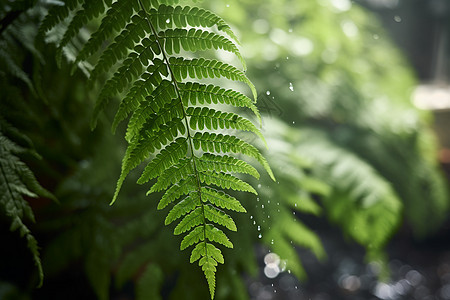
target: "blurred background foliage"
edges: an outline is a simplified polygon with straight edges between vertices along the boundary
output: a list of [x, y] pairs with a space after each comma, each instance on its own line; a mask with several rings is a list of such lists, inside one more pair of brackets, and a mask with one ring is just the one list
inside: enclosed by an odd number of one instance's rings
[[[410, 96], [417, 82], [410, 66], [376, 17], [359, 4], [345, 0], [296, 1], [292, 0], [216, 0], [196, 3], [222, 16], [239, 35], [248, 68], [247, 74], [259, 91], [258, 106], [263, 116], [262, 129], [270, 147], [264, 152], [278, 178], [275, 184], [266, 178], [254, 183], [260, 196], [238, 195], [249, 213], [233, 215], [240, 231], [230, 236], [236, 248], [224, 253], [227, 263], [218, 270], [216, 299], [429, 299], [450, 299], [450, 256], [434, 257], [438, 279], [426, 279], [425, 271], [415, 269], [428, 262], [433, 249], [409, 263], [391, 259], [412, 247], [423, 245], [448, 227], [448, 183], [437, 161], [437, 141], [431, 129], [432, 115], [414, 108]], [[40, 248], [45, 278], [43, 288], [35, 289], [38, 277], [25, 241], [9, 229], [11, 222], [2, 211], [2, 239], [0, 273], [0, 299], [207, 299], [208, 291], [200, 270], [188, 263], [187, 253], [178, 251], [179, 241], [163, 223], [163, 214], [156, 210], [157, 196], [145, 197], [146, 189], [133, 183], [137, 180], [131, 175], [118, 203], [109, 207], [125, 145], [122, 126], [114, 136], [110, 132], [113, 113], [105, 114], [94, 132], [88, 128], [97, 90], [86, 85], [86, 77], [81, 70], [70, 76], [71, 64], [64, 61], [59, 69], [55, 62], [55, 44], [34, 45], [38, 22], [52, 1], [7, 1], [0, 11], [1, 24], [0, 51], [1, 120], [21, 135], [11, 135], [2, 124], [1, 132], [18, 145], [31, 149], [40, 155], [20, 155], [42, 186], [54, 194], [59, 203], [43, 198], [27, 199], [37, 222], [26, 221]], [[77, 46], [75, 42], [65, 50], [68, 59]], [[77, 38], [83, 40], [90, 34], [87, 27]], [[225, 53], [220, 53], [222, 59], [232, 59]]]

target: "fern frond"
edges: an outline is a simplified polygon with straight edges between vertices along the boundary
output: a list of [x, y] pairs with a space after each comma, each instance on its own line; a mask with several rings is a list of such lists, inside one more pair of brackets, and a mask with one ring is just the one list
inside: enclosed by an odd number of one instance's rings
[[[108, 105], [112, 97], [122, 97], [112, 125], [113, 132], [120, 122], [129, 118], [125, 136], [128, 146], [122, 162], [121, 172], [111, 204], [115, 202], [126, 176], [140, 164], [150, 159], [138, 181], [140, 185], [156, 178], [148, 193], [165, 192], [158, 204], [158, 210], [170, 206], [170, 210], [165, 220], [166, 226], [177, 221], [174, 231], [175, 235], [187, 233], [181, 244], [182, 249], [195, 245], [192, 256], [197, 257], [208, 282], [210, 293], [214, 297], [216, 265], [224, 262], [222, 254], [212, 243], [231, 248], [232, 243], [217, 225], [236, 232], [237, 228], [231, 216], [220, 209], [225, 209], [237, 212], [247, 212], [242, 204], [235, 198], [213, 187], [258, 194], [251, 185], [237, 177], [233, 173], [248, 174], [259, 179], [259, 173], [254, 167], [229, 153], [240, 154], [256, 159], [274, 180], [273, 174], [266, 160], [255, 146], [231, 134], [208, 133], [202, 130], [245, 131], [253, 133], [265, 141], [259, 129], [251, 122], [237, 113], [196, 106], [206, 104], [221, 104], [250, 109], [261, 122], [260, 115], [254, 103], [256, 99], [256, 89], [244, 72], [232, 65], [213, 59], [181, 57], [180, 53], [220, 49], [234, 54], [246, 69], [245, 62], [236, 44], [237, 40], [230, 27], [221, 18], [206, 10], [193, 7], [171, 6], [178, 1], [172, 0], [161, 1], [119, 0], [111, 4], [110, 0], [99, 0], [91, 2], [80, 0], [57, 10], [45, 19], [40, 30], [45, 33], [70, 15], [74, 15], [59, 43], [59, 52], [75, 37], [75, 32], [99, 14], [107, 10], [99, 27], [79, 52], [75, 60], [75, 65], [87, 60], [98, 52], [98, 60], [94, 63], [90, 76], [91, 84], [107, 74], [95, 106], [91, 126], [95, 127], [98, 116]], [[224, 89], [214, 84], [201, 84], [190, 80], [223, 78], [244, 83], [250, 88], [254, 101], [240, 92]]]
[[34, 215], [28, 203], [23, 197], [35, 198], [41, 196], [53, 199], [55, 197], [40, 185], [31, 171], [17, 156], [18, 153], [22, 153], [26, 150], [17, 145], [9, 139], [0, 131], [0, 204], [7, 217], [11, 220], [10, 230], [14, 231], [18, 230], [21, 236], [26, 238], [28, 247], [31, 252], [33, 259], [38, 271], [39, 278], [39, 282], [38, 286], [41, 286], [43, 281], [43, 273], [39, 251], [36, 240], [29, 229], [23, 221], [27, 220], [35, 223]]

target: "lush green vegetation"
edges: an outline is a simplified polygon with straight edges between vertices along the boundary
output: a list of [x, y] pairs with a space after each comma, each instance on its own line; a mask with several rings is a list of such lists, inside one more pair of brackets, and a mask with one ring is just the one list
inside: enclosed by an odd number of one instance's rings
[[[257, 275], [258, 267], [254, 247], [265, 247], [282, 258], [282, 269], [303, 280], [307, 277], [296, 248], [310, 249], [317, 258], [325, 260], [327, 255], [314, 229], [305, 225], [301, 218], [326, 218], [340, 227], [343, 233], [367, 248], [368, 260], [384, 261], [384, 247], [404, 217], [417, 237], [423, 237], [437, 229], [446, 216], [448, 201], [445, 183], [435, 161], [435, 140], [428, 127], [428, 116], [414, 109], [408, 100], [414, 78], [373, 17], [345, 1], [204, 1], [201, 9], [176, 7], [178, 1], [72, 1], [57, 4], [44, 1], [18, 1], [2, 4], [0, 47], [0, 140], [1, 158], [0, 204], [4, 226], [27, 242], [10, 245], [11, 250], [28, 248], [33, 257], [25, 262], [37, 266], [31, 274], [1, 280], [11, 299], [22, 297], [50, 298], [48, 292], [62, 280], [70, 280], [69, 272], [87, 279], [77, 297], [108, 299], [110, 293], [133, 283], [135, 299], [206, 299], [208, 293], [218, 299], [249, 299], [242, 274]], [[209, 283], [199, 285], [202, 269]], [[70, 298], [70, 291], [61, 290], [60, 298]], [[169, 206], [168, 216], [157, 210]], [[236, 66], [245, 68], [244, 57], [248, 67], [246, 74]], [[188, 197], [174, 205], [176, 199], [184, 195]], [[11, 264], [24, 259], [12, 256]], [[178, 249], [192, 248], [192, 255]], [[200, 268], [189, 263], [199, 259]], [[255, 167], [241, 159], [246, 156]], [[35, 290], [45, 276], [42, 288]]]

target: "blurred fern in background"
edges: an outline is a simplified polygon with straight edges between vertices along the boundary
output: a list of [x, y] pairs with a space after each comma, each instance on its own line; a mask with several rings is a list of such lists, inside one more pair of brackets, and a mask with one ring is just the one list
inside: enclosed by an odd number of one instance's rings
[[[428, 126], [429, 116], [410, 105], [409, 94], [415, 82], [410, 70], [376, 20], [356, 5], [339, 6], [337, 1], [218, 1], [199, 3], [225, 19], [242, 42], [242, 54], [248, 65], [247, 76], [254, 82], [259, 93], [257, 105], [262, 115], [262, 132], [269, 146], [263, 153], [274, 170], [277, 182], [273, 183], [266, 175], [259, 183], [246, 175], [238, 177], [252, 183], [259, 195], [245, 195], [239, 192], [230, 193], [246, 207], [247, 214], [230, 213], [240, 231], [228, 233], [235, 249], [222, 249], [226, 262], [217, 272], [216, 299], [249, 299], [247, 279], [262, 273], [260, 254], [275, 253], [280, 257], [278, 272], [290, 273], [301, 279], [308, 278], [298, 249], [309, 249], [319, 260], [326, 260], [328, 255], [314, 225], [325, 218], [338, 226], [343, 233], [366, 248], [368, 260], [386, 260], [384, 248], [401, 224], [403, 215], [417, 238], [432, 234], [445, 220], [448, 209], [447, 187], [435, 160], [436, 142]], [[47, 42], [64, 41], [57, 44], [34, 45], [38, 22], [47, 14], [47, 8], [63, 10], [62, 2], [42, 1], [18, 1], [1, 5], [0, 58], [2, 135], [9, 139], [1, 145], [1, 161], [17, 162], [28, 175], [31, 169], [39, 183], [56, 196], [60, 204], [53, 203], [48, 199], [15, 198], [14, 203], [26, 207], [27, 217], [20, 218], [36, 239], [41, 249], [45, 279], [42, 289], [33, 289], [38, 282], [37, 270], [32, 271], [33, 258], [20, 276], [14, 276], [9, 267], [24, 258], [11, 256], [11, 264], [1, 267], [0, 287], [10, 287], [10, 297], [30, 296], [34, 299], [54, 299], [57, 286], [57, 298], [107, 299], [122, 295], [137, 299], [204, 299], [209, 297], [207, 286], [199, 283], [202, 271], [189, 265], [189, 254], [179, 251], [181, 238], [175, 236], [163, 225], [165, 216], [156, 210], [161, 194], [145, 197], [145, 189], [127, 182], [138, 180], [137, 172], [131, 172], [121, 191], [122, 200], [109, 207], [116, 178], [120, 171], [118, 163], [125, 152], [126, 142], [120, 137], [133, 134], [121, 125], [117, 126], [117, 136], [111, 135], [109, 126], [116, 112], [105, 105], [105, 117], [100, 115], [96, 131], [90, 132], [91, 115], [101, 88], [86, 84], [86, 76], [91, 70], [95, 57], [85, 60], [76, 60], [77, 54], [99, 23], [96, 14], [88, 26], [81, 26], [66, 32], [55, 29], [47, 35]], [[30, 186], [23, 177], [18, 186], [25, 185], [22, 195], [52, 197], [33, 180]], [[2, 197], [2, 232], [8, 232], [12, 223], [7, 211], [12, 198]], [[240, 61], [219, 50], [214, 54], [200, 54], [238, 66]], [[220, 82], [220, 86], [242, 90], [241, 100], [247, 91], [240, 86], [229, 82]], [[43, 159], [28, 154], [19, 156], [28, 168], [15, 155], [25, 149], [32, 149]], [[34, 241], [29, 247], [35, 262], [40, 264]], [[244, 138], [251, 143], [265, 145], [244, 132]], [[0, 187], [7, 190], [7, 180], [1, 180]], [[258, 121], [258, 115], [249, 114], [248, 119]], [[6, 239], [14, 240], [14, 234], [5, 234]], [[69, 20], [77, 20], [77, 13], [72, 13]], [[66, 60], [77, 61], [78, 69]], [[115, 10], [122, 1], [111, 3]], [[27, 246], [11, 244], [11, 249]], [[37, 224], [30, 222], [34, 213]]]

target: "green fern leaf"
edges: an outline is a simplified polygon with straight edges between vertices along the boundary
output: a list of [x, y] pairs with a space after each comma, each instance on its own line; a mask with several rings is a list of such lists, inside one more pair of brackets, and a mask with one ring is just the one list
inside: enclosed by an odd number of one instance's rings
[[257, 97], [257, 93], [254, 86], [243, 72], [231, 65], [215, 60], [208, 60], [203, 58], [195, 59], [186, 59], [179, 57], [170, 57], [169, 62], [174, 76], [177, 81], [182, 81], [188, 77], [201, 79], [204, 78], [218, 78], [223, 77], [235, 81], [240, 81], [247, 84], [251, 90], [255, 100]]
[[29, 229], [24, 223], [25, 219], [35, 223], [34, 215], [28, 203], [23, 196], [35, 198], [39, 195], [47, 198], [54, 199], [54, 196], [40, 185], [31, 171], [16, 155], [27, 151], [10, 140], [0, 131], [0, 205], [8, 218], [11, 220], [10, 230], [14, 231], [18, 230], [21, 236], [26, 238], [27, 242], [27, 246], [31, 252], [35, 264], [38, 270], [39, 280], [38, 286], [41, 286], [43, 281], [43, 272], [37, 242]]
[[202, 209], [202, 207], [198, 207], [180, 221], [180, 223], [175, 227], [174, 232], [175, 235], [178, 235], [189, 230], [193, 227], [200, 225], [204, 223], [204, 215]]
[[158, 36], [164, 39], [164, 50], [170, 55], [174, 53], [180, 53], [181, 48], [187, 51], [195, 52], [196, 51], [204, 51], [210, 49], [222, 49], [236, 55], [246, 69], [245, 62], [235, 44], [223, 36], [217, 34], [212, 32], [191, 28], [190, 30], [180, 29], [178, 28], [173, 30], [171, 29], [159, 33]]
[[221, 225], [232, 231], [237, 231], [237, 229], [236, 225], [231, 217], [220, 210], [216, 208], [211, 205], [208, 204], [203, 206], [204, 208], [204, 217], [210, 221]]
[[214, 170], [217, 172], [223, 171], [224, 172], [234, 172], [239, 173], [248, 174], [258, 179], [260, 176], [257, 170], [252, 166], [246, 162], [230, 156], [226, 155], [217, 155], [209, 153], [205, 153], [200, 157], [195, 159], [198, 171]]
[[203, 183], [209, 184], [213, 184], [219, 187], [226, 189], [230, 189], [238, 191], [243, 191], [252, 193], [256, 195], [258, 194], [251, 185], [229, 174], [223, 173], [219, 173], [211, 171], [206, 171], [198, 174], [199, 180]]
[[188, 176], [193, 175], [194, 170], [191, 159], [187, 158], [182, 158], [177, 164], [170, 167], [165, 170], [159, 177], [157, 183], [153, 185], [149, 192], [149, 193], [161, 191], [166, 189], [172, 185], [180, 181]]
[[[155, 58], [152, 65], [148, 67], [145, 73], [141, 75], [141, 80], [136, 81], [122, 101], [114, 119], [112, 127], [114, 133], [118, 124], [126, 118], [130, 113], [135, 111], [148, 95], [152, 94], [155, 88], [159, 86], [163, 80], [162, 77], [167, 75], [167, 67], [164, 65], [162, 60]], [[98, 117], [98, 114], [102, 111], [106, 104], [105, 103], [97, 102], [93, 117], [94, 123]]]
[[184, 237], [180, 245], [180, 250], [183, 250], [194, 244], [198, 243], [200, 241], [204, 241], [205, 239], [205, 227], [203, 226], [198, 226], [188, 234]]
[[[115, 202], [121, 187], [128, 173], [147, 158], [149, 154], [157, 150], [161, 149], [161, 147], [169, 141], [174, 140], [179, 133], [185, 133], [185, 128], [181, 122], [181, 120], [175, 120], [165, 125], [156, 133], [151, 134], [151, 130], [145, 127], [140, 131], [144, 132], [142, 136], [134, 139], [128, 147], [123, 160], [121, 174], [119, 178], [114, 196], [111, 204]], [[151, 129], [151, 124], [148, 125]]]
[[76, 63], [77, 62], [85, 60], [98, 51], [98, 50], [102, 45], [103, 42], [115, 32], [120, 31], [128, 23], [131, 18], [133, 14], [133, 4], [135, 4], [135, 9], [138, 9], [137, 1], [132, 1], [130, 6], [130, 1], [119, 0], [119, 1], [112, 3], [106, 13], [105, 17], [102, 19], [101, 24], [98, 30], [94, 32], [88, 41], [80, 51], [76, 59]]
[[176, 200], [180, 197], [187, 194], [196, 189], [196, 184], [195, 177], [191, 176], [170, 187], [163, 196], [160, 201], [157, 208], [162, 209], [166, 207], [167, 205]]
[[267, 147], [267, 144], [263, 136], [259, 130], [248, 120], [234, 113], [228, 113], [219, 111], [205, 107], [202, 108], [198, 107], [190, 107], [186, 110], [186, 114], [190, 117], [190, 124], [191, 128], [195, 130], [197, 129], [202, 130], [205, 128], [212, 130], [223, 129], [235, 129], [249, 131], [254, 133], [263, 140]]
[[262, 156], [258, 149], [252, 145], [248, 143], [233, 136], [211, 133], [203, 133], [197, 132], [193, 138], [192, 137], [195, 149], [201, 149], [206, 152], [225, 152], [241, 153], [248, 156], [255, 158], [265, 169], [271, 178], [275, 181], [275, 178], [271, 169], [265, 158]]
[[152, 23], [157, 27], [163, 30], [175, 26], [180, 28], [188, 25], [192, 27], [210, 27], [217, 26], [218, 30], [222, 31], [229, 35], [234, 41], [238, 43], [238, 40], [231, 28], [223, 19], [211, 12], [197, 7], [191, 7], [187, 6], [183, 7], [179, 6], [174, 7], [161, 4], [156, 11], [153, 9], [149, 11]]
[[206, 187], [202, 187], [202, 200], [206, 202], [208, 202], [222, 208], [232, 210], [238, 212], [246, 212], [246, 210], [245, 209], [237, 199], [229, 195], [228, 195], [221, 191], [218, 191], [214, 189]]
[[107, 74], [94, 108], [91, 126], [95, 127], [99, 115], [109, 104], [112, 98], [120, 96], [120, 103], [112, 125], [113, 133], [122, 121], [129, 118], [125, 136], [128, 146], [122, 162], [121, 172], [111, 204], [115, 202], [125, 179], [132, 170], [145, 161], [149, 161], [137, 183], [141, 184], [157, 179], [147, 194], [166, 190], [156, 208], [161, 209], [171, 206], [165, 220], [166, 225], [178, 222], [174, 229], [175, 236], [186, 232], [181, 244], [181, 249], [195, 245], [191, 258], [198, 260], [208, 282], [210, 293], [214, 298], [216, 265], [224, 262], [221, 251], [211, 243], [216, 243], [229, 248], [234, 247], [224, 232], [214, 225], [222, 226], [232, 231], [237, 230], [234, 220], [221, 209], [245, 213], [245, 209], [237, 199], [211, 187], [256, 193], [253, 186], [229, 173], [243, 173], [259, 178], [259, 173], [254, 167], [240, 159], [227, 155], [228, 153], [243, 154], [257, 160], [274, 179], [271, 169], [257, 148], [233, 135], [203, 132], [203, 130], [246, 131], [256, 134], [265, 142], [264, 137], [252, 122], [238, 114], [205, 107], [194, 107], [198, 104], [221, 104], [251, 109], [261, 124], [261, 117], [253, 101], [242, 93], [211, 84], [207, 85], [193, 82], [187, 79], [222, 78], [247, 84], [256, 102], [256, 90], [243, 71], [229, 64], [213, 59], [176, 57], [171, 55], [183, 53], [220, 49], [234, 54], [241, 61], [245, 70], [245, 63], [235, 43], [237, 39], [231, 29], [221, 18], [206, 10], [193, 7], [172, 6], [177, 0], [116, 0], [98, 0], [94, 2], [78, 0], [63, 8], [59, 8], [46, 17], [40, 30], [44, 33], [63, 21], [70, 15], [74, 16], [59, 43], [58, 53], [68, 46], [78, 30], [99, 14], [105, 12], [99, 27], [81, 49], [75, 60], [75, 65], [81, 65], [98, 52], [98, 59], [90, 72], [90, 84]]
[[69, 13], [76, 8], [79, 4], [83, 2], [82, 0], [68, 0], [64, 2], [64, 5], [54, 5], [49, 11], [42, 22], [38, 32], [39, 36], [44, 36], [46, 32], [54, 27], [69, 16]]
[[206, 237], [209, 241], [218, 243], [224, 245], [224, 246], [229, 248], [233, 248], [233, 244], [231, 242], [222, 230], [219, 229], [210, 224], [207, 224], [205, 228], [205, 233]]
[[188, 147], [186, 138], [177, 138], [174, 142], [170, 144], [164, 149], [147, 165], [138, 181], [139, 184], [142, 184], [146, 182], [161, 175], [163, 171], [176, 164], [182, 158], [186, 157]]
[[60, 42], [56, 52], [56, 57], [58, 64], [60, 64], [62, 53], [63, 48], [69, 43], [71, 39], [75, 37], [83, 26], [86, 23], [96, 17], [97, 17], [105, 11], [105, 5], [107, 6], [111, 5], [112, 0], [106, 0], [108, 1], [100, 0], [92, 0], [92, 1], [83, 2], [82, 9], [78, 10], [74, 17], [73, 17]]
[[177, 203], [171, 210], [167, 216], [165, 220], [165, 225], [169, 225], [170, 224], [177, 219], [184, 215], [190, 211], [194, 210], [196, 207], [201, 206], [201, 204], [199, 196], [197, 192], [193, 192], [187, 197], [183, 200]]
[[257, 108], [251, 99], [244, 95], [239, 92], [232, 90], [227, 90], [214, 85], [206, 85], [198, 83], [189, 82], [178, 85], [181, 92], [181, 97], [183, 100], [183, 104], [187, 106], [189, 102], [193, 105], [202, 104], [215, 104], [220, 103], [230, 105], [237, 107], [245, 107], [251, 109], [252, 111], [258, 119], [259, 123], [261, 123], [261, 118]]

